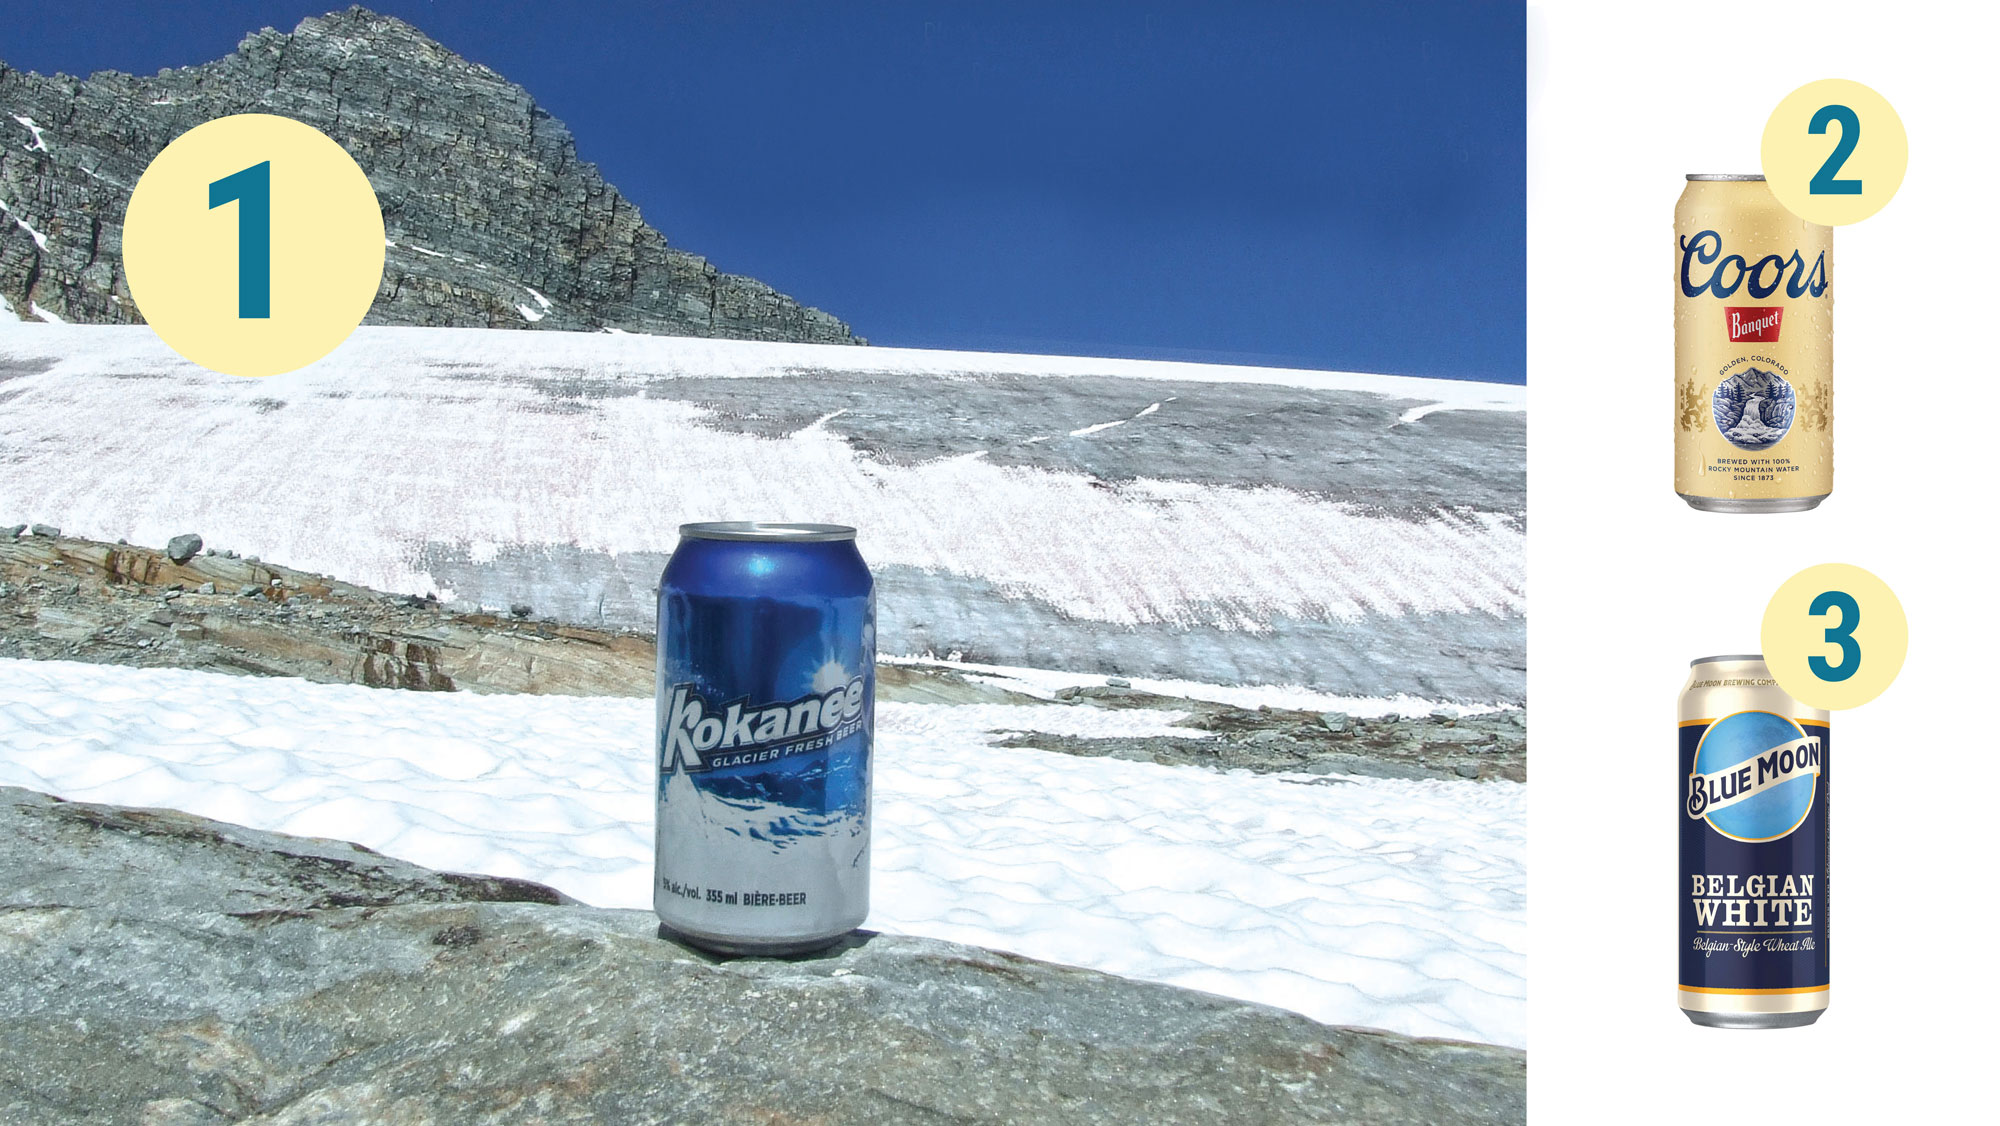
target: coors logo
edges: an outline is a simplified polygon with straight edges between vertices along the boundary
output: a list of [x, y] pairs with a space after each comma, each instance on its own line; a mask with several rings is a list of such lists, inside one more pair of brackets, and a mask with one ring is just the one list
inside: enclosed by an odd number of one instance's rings
[[1725, 307], [1725, 313], [1730, 342], [1775, 342], [1779, 340], [1784, 309], [1780, 307]]

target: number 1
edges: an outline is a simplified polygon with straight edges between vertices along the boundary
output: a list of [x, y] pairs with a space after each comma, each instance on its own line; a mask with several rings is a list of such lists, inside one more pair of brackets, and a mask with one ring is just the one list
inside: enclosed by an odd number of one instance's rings
[[238, 319], [268, 319], [270, 314], [271, 262], [271, 212], [270, 161], [265, 161], [209, 183], [209, 209], [233, 202], [238, 203]]

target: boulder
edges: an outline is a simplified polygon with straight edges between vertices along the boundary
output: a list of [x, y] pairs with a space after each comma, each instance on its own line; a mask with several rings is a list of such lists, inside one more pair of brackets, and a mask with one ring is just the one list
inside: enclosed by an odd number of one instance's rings
[[169, 540], [166, 551], [167, 557], [177, 564], [186, 564], [203, 549], [203, 541], [199, 535], [190, 533], [176, 536]]
[[659, 938], [650, 912], [591, 909], [531, 881], [434, 872], [348, 844], [260, 832], [178, 813], [64, 802], [26, 790], [0, 788], [0, 1120], [11, 1122], [586, 1122], [1481, 1123], [1525, 1120], [1525, 1054], [1507, 1049], [1327, 1026], [1278, 1010], [944, 942], [859, 933], [826, 955], [800, 960], [718, 960]]

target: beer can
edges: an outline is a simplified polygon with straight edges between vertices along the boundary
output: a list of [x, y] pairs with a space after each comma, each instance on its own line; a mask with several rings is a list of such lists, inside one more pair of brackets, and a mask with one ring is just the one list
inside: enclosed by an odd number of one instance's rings
[[1675, 490], [1691, 507], [1716, 512], [1783, 512], [1813, 509], [1830, 493], [1833, 481], [1832, 314], [1832, 228], [1804, 222], [1780, 204], [1760, 175], [1702, 175], [1690, 175], [1675, 212]]
[[1828, 894], [1829, 713], [1791, 700], [1771, 676], [1760, 654], [1705, 657], [1694, 661], [1679, 703], [1679, 1005], [1699, 1025], [1730, 1028], [1780, 1028], [1813, 1023], [1829, 1000]]
[[660, 582], [658, 601], [655, 906], [663, 934], [723, 954], [782, 956], [828, 947], [862, 923], [868, 913], [875, 650], [873, 579], [856, 546], [854, 528], [835, 525], [727, 522], [684, 525]]

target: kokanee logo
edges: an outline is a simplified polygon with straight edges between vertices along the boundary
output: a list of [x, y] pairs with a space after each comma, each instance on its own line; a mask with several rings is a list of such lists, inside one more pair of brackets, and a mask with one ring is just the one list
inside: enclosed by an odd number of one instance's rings
[[857, 676], [841, 687], [792, 700], [751, 706], [746, 696], [718, 709], [703, 699], [693, 683], [674, 684], [669, 704], [661, 716], [661, 768], [670, 770], [677, 761], [690, 772], [762, 762], [830, 745], [861, 729], [861, 717], [868, 698], [867, 680]]
[[[1824, 294], [1829, 284], [1824, 251], [1808, 266], [1796, 248], [1788, 258], [1772, 253], [1751, 264], [1738, 254], [1723, 255], [1721, 235], [1712, 229], [1679, 239], [1681, 258], [1678, 281], [1683, 295], [1693, 299], [1707, 293], [1725, 300], [1747, 286], [1747, 296], [1756, 300], [1766, 299], [1782, 288], [1790, 299], [1809, 295], [1816, 298]], [[1697, 267], [1713, 267], [1703, 279], [1694, 277]]]
[[1725, 313], [1730, 342], [1775, 342], [1779, 340], [1784, 309], [1780, 307], [1725, 307]]

